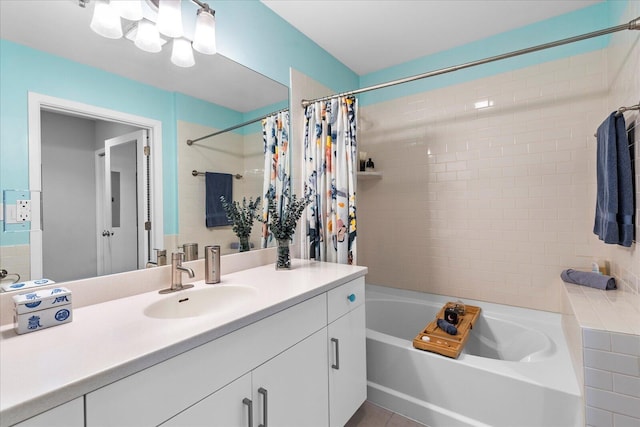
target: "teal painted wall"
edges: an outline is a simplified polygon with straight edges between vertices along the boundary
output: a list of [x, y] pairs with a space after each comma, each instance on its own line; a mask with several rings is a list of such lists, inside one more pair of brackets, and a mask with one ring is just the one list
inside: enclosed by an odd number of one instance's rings
[[[163, 125], [163, 168], [164, 234], [178, 234], [176, 139], [176, 120], [185, 120], [220, 129], [225, 128], [281, 108], [287, 104], [280, 104], [244, 114], [188, 96], [163, 90], [4, 40], [0, 40], [0, 189], [28, 189], [28, 148], [27, 95], [30, 91], [160, 120]], [[216, 2], [218, 48], [220, 53], [285, 85], [289, 86], [289, 68], [294, 67], [339, 92], [357, 87], [358, 76], [257, 0], [236, 1]], [[0, 245], [28, 244], [28, 233], [0, 233]], [[260, 129], [255, 125], [238, 130], [239, 133], [252, 133]], [[183, 1], [183, 9], [195, 11], [195, 5], [191, 2]]]
[[[106, 72], [32, 49], [4, 40], [0, 40], [0, 133], [0, 189], [28, 189], [28, 92], [33, 92], [142, 116], [161, 121], [163, 125], [164, 182], [165, 232], [174, 230], [177, 223], [176, 210], [170, 207], [177, 205], [176, 180], [175, 149], [176, 129], [174, 102], [174, 94]], [[1, 233], [3, 244], [28, 243], [27, 233]]]
[[263, 4], [257, 0], [246, 0], [242, 1], [218, 1], [210, 3], [216, 10], [217, 47], [220, 53], [227, 57], [289, 87], [289, 66], [294, 68], [337, 92], [351, 90], [359, 86], [358, 75], [337, 60]]

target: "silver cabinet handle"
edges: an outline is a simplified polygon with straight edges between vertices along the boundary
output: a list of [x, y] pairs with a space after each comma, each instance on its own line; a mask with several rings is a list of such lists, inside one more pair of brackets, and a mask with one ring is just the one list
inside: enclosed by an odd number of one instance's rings
[[242, 402], [248, 407], [248, 427], [253, 427], [253, 415], [252, 400], [248, 399], [249, 398], [244, 398]]
[[259, 424], [259, 426], [257, 427], [268, 427], [267, 414], [267, 407], [268, 403], [267, 402], [267, 390], [261, 387], [258, 389], [258, 393], [263, 395], [263, 424]]
[[334, 369], [339, 370], [339, 340], [336, 338], [331, 338], [331, 342], [335, 343], [335, 364], [333, 364], [330, 366]]

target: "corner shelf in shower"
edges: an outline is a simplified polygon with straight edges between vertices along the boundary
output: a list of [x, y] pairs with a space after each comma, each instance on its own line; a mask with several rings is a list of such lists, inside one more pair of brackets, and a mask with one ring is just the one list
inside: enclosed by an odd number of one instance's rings
[[375, 172], [357, 172], [357, 175], [358, 179], [367, 180], [375, 180], [382, 179], [382, 174], [381, 172], [377, 172], [373, 171]]

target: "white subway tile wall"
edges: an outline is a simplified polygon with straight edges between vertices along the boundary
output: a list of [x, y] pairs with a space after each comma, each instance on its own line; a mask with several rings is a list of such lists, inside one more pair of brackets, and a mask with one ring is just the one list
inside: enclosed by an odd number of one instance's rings
[[[634, 103], [631, 96], [609, 96], [608, 59], [614, 53], [604, 49], [454, 86], [362, 107], [360, 113], [359, 149], [367, 152], [383, 175], [382, 181], [359, 180], [358, 187], [359, 263], [369, 267], [368, 283], [384, 285], [560, 312], [560, 290], [554, 280], [565, 267], [589, 269], [592, 260], [608, 258], [621, 285], [637, 295], [640, 255], [636, 249], [613, 248], [600, 242], [592, 232], [595, 203], [595, 131], [608, 113], [622, 105]], [[624, 64], [625, 78], [634, 81], [631, 69], [637, 69], [637, 52], [634, 59]]]
[[370, 267], [368, 281], [372, 283], [548, 310], [560, 311], [560, 289], [550, 286], [563, 268], [571, 267], [587, 268], [594, 257], [601, 256], [601, 245], [591, 231], [595, 196], [594, 156], [595, 152], [595, 130], [607, 112], [606, 51], [598, 51], [470, 82], [361, 108], [360, 114], [371, 126], [362, 130], [359, 136], [360, 149], [368, 152], [384, 176], [381, 181], [359, 181], [359, 262]]
[[610, 426], [615, 427], [640, 425], [640, 335], [623, 334], [591, 329], [583, 329], [585, 379], [586, 425], [596, 427]]
[[[608, 49], [608, 74], [610, 89], [608, 99], [608, 105], [613, 109], [623, 106], [634, 105], [640, 103], [640, 48], [638, 47], [640, 36], [637, 31], [625, 31], [613, 35]], [[613, 272], [616, 277], [618, 285], [628, 292], [636, 295], [640, 294], [640, 252], [637, 242], [632, 250], [615, 246], [611, 247], [611, 255]], [[637, 143], [640, 137], [640, 114], [636, 111], [624, 113], [628, 127], [635, 125], [635, 160], [635, 168], [636, 208], [635, 215], [635, 239], [640, 241], [640, 166], [640, 150]], [[625, 23], [640, 16], [640, 1], [630, 1], [627, 10], [620, 20], [620, 23]]]
[[6, 269], [9, 274], [8, 276], [0, 282], [3, 284], [16, 282], [17, 280], [16, 274], [20, 275], [20, 281], [31, 280], [30, 275], [30, 246], [28, 245], [20, 245], [4, 246], [0, 247], [0, 268]]

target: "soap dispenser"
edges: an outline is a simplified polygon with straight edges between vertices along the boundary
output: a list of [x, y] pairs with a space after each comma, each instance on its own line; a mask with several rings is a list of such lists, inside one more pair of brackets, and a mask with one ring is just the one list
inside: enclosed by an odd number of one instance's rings
[[210, 284], [215, 284], [220, 283], [220, 245], [213, 245], [211, 246], [205, 246], [205, 283]]
[[372, 160], [372, 158], [369, 158], [365, 165], [365, 171], [370, 172], [374, 171], [374, 163]]

